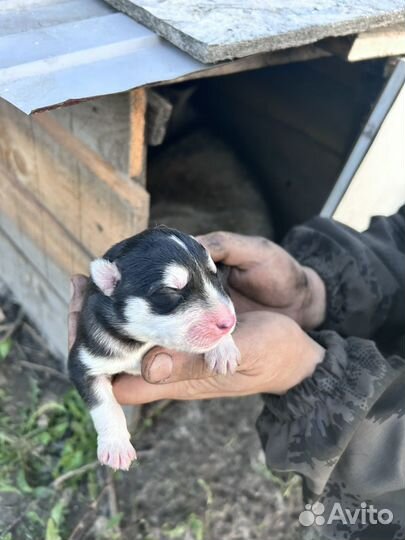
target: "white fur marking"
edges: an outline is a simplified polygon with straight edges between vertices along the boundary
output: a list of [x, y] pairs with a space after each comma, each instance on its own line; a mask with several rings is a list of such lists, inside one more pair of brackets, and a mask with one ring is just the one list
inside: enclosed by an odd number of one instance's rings
[[210, 281], [204, 279], [204, 286], [206, 293], [211, 305], [214, 306], [218, 305], [218, 303], [226, 305], [233, 314], [235, 314], [234, 306], [231, 300], [228, 296], [223, 295]]
[[188, 251], [188, 249], [185, 243], [180, 239], [174, 235], [170, 235], [170, 238], [178, 244], [184, 249], [187, 251]]
[[171, 263], [165, 268], [163, 280], [166, 286], [172, 288], [181, 290], [186, 286], [189, 280], [189, 274], [188, 270], [184, 267], [175, 263]]
[[128, 299], [124, 314], [125, 317], [128, 322], [124, 325], [124, 329], [127, 334], [131, 336], [136, 336], [138, 340], [156, 344], [165, 347], [186, 352], [202, 353], [206, 350], [195, 347], [189, 344], [187, 337], [187, 331], [192, 324], [200, 319], [203, 306], [197, 305], [188, 307], [188, 309], [181, 313], [166, 315], [158, 315], [151, 312], [148, 302], [143, 299], [134, 297]]
[[208, 259], [208, 268], [213, 272], [216, 274], [217, 272], [217, 268], [213, 260], [207, 251]]
[[141, 361], [145, 353], [155, 345], [151, 343], [146, 343], [137, 350], [125, 351], [123, 350], [120, 355], [113, 358], [106, 358], [103, 356], [98, 356], [91, 354], [83, 345], [80, 349], [80, 361], [86, 366], [89, 371], [89, 374], [94, 376], [101, 375], [112, 375], [123, 372], [140, 373], [141, 371]]
[[136, 458], [136, 453], [130, 441], [130, 435], [128, 431], [125, 416], [121, 407], [116, 400], [112, 391], [111, 382], [108, 377], [100, 376], [96, 379], [94, 390], [100, 403], [90, 411], [94, 425], [98, 435], [98, 459], [103, 465], [108, 465], [114, 469], [128, 470], [132, 461]]
[[90, 263], [90, 273], [92, 278], [94, 282], [101, 291], [107, 296], [111, 296], [118, 282], [121, 278], [121, 275], [115, 263], [114, 263], [102, 258], [94, 260]]

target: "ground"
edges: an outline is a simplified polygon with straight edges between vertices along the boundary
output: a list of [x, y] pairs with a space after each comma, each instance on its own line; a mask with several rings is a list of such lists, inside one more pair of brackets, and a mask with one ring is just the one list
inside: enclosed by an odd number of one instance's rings
[[267, 469], [254, 426], [261, 404], [259, 397], [186, 403], [165, 401], [142, 409], [133, 438], [139, 454], [139, 462], [127, 473], [114, 473], [96, 463], [95, 433], [81, 401], [64, 374], [63, 363], [52, 356], [32, 324], [3, 287], [0, 293], [0, 465], [0, 540], [76, 540], [80, 539], [137, 540], [266, 540], [298, 537], [297, 516], [302, 508], [300, 486], [296, 480], [284, 485]]

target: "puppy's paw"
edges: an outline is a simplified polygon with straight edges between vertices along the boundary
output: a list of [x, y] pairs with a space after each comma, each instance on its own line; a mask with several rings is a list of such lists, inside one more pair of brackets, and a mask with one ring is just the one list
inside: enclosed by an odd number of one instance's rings
[[238, 365], [239, 365], [241, 357], [240, 352], [231, 336], [227, 336], [213, 349], [205, 354], [205, 360], [210, 371], [224, 375], [229, 373], [231, 374], [235, 373]]
[[136, 451], [128, 439], [124, 438], [99, 438], [97, 455], [99, 460], [102, 465], [107, 465], [114, 469], [128, 470], [133, 460], [136, 460]]

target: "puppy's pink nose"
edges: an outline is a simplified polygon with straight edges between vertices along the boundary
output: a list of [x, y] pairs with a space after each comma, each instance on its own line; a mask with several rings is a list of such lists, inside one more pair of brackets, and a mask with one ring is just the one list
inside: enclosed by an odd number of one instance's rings
[[217, 321], [216, 324], [217, 328], [222, 331], [226, 331], [233, 327], [235, 325], [236, 319], [235, 315], [232, 314]]

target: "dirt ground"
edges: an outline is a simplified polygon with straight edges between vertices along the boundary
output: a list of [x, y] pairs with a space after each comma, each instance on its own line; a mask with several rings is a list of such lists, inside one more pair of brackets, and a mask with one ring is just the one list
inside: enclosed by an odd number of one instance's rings
[[143, 408], [134, 437], [140, 461], [127, 473], [114, 473], [97, 464], [94, 432], [83, 405], [64, 374], [62, 364], [50, 355], [41, 337], [3, 287], [0, 291], [0, 422], [0, 538], [8, 540], [76, 540], [80, 539], [205, 540], [276, 540], [298, 538], [297, 516], [302, 507], [299, 482], [284, 486], [266, 467], [254, 425], [261, 406], [259, 397], [186, 403], [165, 402]]

